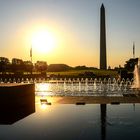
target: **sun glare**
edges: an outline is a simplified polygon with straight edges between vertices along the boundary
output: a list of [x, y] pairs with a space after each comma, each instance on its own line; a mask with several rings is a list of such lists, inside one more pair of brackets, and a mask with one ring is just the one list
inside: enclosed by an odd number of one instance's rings
[[32, 41], [32, 48], [41, 53], [47, 53], [53, 50], [55, 46], [55, 39], [51, 32], [50, 32], [46, 30], [41, 30], [43, 31], [39, 31], [33, 34]]

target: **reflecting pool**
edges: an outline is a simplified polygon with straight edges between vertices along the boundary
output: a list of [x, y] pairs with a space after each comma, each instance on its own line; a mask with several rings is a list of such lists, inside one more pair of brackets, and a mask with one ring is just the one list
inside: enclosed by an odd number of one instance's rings
[[[0, 123], [0, 139], [5, 140], [26, 140], [30, 139], [37, 140], [84, 140], [112, 140], [125, 139], [129, 140], [136, 139], [140, 139], [140, 105], [139, 103], [111, 104], [103, 104], [101, 101], [101, 104], [96, 104], [91, 101], [90, 102], [86, 99], [82, 98], [78, 100], [79, 104], [76, 102], [79, 97], [74, 97], [70, 99], [66, 99], [62, 97], [60, 98], [58, 97], [36, 96], [35, 111], [27, 114], [23, 117], [14, 122], [9, 124], [8, 123]], [[39, 99], [45, 98], [52, 103], [51, 105], [41, 104]], [[24, 108], [22, 116], [26, 111]], [[83, 101], [86, 104], [82, 104]], [[7, 122], [9, 118], [7, 116]]]

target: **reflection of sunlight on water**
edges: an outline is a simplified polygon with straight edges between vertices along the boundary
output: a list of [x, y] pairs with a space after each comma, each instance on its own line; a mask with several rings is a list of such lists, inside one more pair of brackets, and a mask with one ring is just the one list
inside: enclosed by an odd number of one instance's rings
[[[39, 96], [37, 95], [35, 99], [36, 99], [36, 104], [39, 104], [40, 105], [44, 103], [40, 101], [43, 99], [48, 101], [47, 102], [47, 103], [51, 103], [51, 105], [54, 104], [52, 105], [57, 104], [58, 104], [58, 102], [63, 98], [61, 97], [46, 96], [41, 96], [43, 95]], [[50, 106], [49, 104], [46, 104], [46, 102], [44, 102], [45, 105]]]
[[47, 106], [46, 104], [40, 104], [41, 109], [44, 110], [48, 107]]
[[38, 92], [38, 94], [43, 96], [52, 94], [51, 84], [49, 83], [39, 83], [35, 84], [35, 90], [37, 94]]
[[50, 98], [46, 96], [36, 96], [36, 104], [39, 104], [41, 110], [45, 110], [49, 107], [48, 106], [52, 105], [51, 100], [52, 102], [53, 98]]
[[43, 92], [52, 90], [51, 89], [50, 84], [48, 83], [40, 83], [36, 84], [36, 85], [35, 89], [36, 87], [36, 91]]

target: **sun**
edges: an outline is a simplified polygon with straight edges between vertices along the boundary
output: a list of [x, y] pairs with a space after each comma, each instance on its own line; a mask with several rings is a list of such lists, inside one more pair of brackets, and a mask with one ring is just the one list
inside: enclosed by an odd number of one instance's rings
[[42, 30], [35, 32], [32, 37], [32, 48], [36, 50], [37, 52], [46, 53], [47, 53], [53, 50], [55, 46], [56, 41], [55, 43], [55, 38], [52, 33], [47, 30]]

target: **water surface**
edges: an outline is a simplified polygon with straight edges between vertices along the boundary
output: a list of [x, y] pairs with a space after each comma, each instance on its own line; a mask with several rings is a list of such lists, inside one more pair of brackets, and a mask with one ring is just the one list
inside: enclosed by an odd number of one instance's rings
[[47, 140], [45, 139], [54, 140], [106, 140], [112, 140], [125, 139], [129, 140], [136, 139], [140, 139], [140, 132], [139, 134], [140, 128], [140, 104], [121, 104], [117, 105], [105, 104], [87, 104], [83, 105], [69, 104], [60, 104], [56, 103], [51, 105], [41, 105], [39, 99], [42, 97], [36, 97], [36, 109], [35, 113], [33, 113], [19, 120], [18, 120], [11, 124], [0, 124], [0, 139], [9, 140], [13, 140], [18, 139], [23, 140], [28, 139], [39, 140]]

